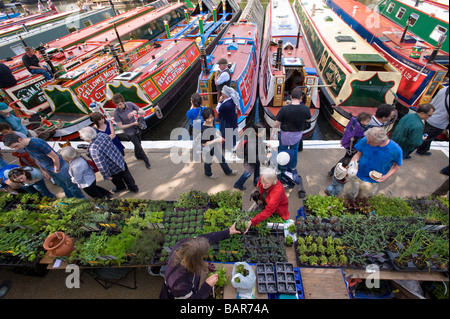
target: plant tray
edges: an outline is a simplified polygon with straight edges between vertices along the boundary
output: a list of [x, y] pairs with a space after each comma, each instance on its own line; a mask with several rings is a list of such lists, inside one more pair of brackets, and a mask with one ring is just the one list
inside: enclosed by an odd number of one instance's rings
[[273, 293], [277, 293], [277, 287], [274, 266], [272, 263], [256, 263], [256, 269], [257, 285], [258, 293], [265, 294]]
[[296, 294], [297, 292], [296, 286], [294, 269], [293, 264], [289, 263], [276, 263], [275, 266], [277, 286], [278, 293], [283, 294]]
[[407, 267], [403, 268], [399, 267], [394, 261], [394, 260], [398, 255], [399, 257], [399, 253], [393, 252], [389, 250], [387, 250], [387, 254], [393, 266], [394, 270], [398, 271], [411, 272], [447, 272], [448, 270], [448, 266], [444, 269], [440, 269], [431, 263], [431, 266], [423, 269], [416, 266], [412, 261], [408, 261], [407, 263]]
[[294, 267], [295, 285], [296, 285], [297, 295], [298, 299], [305, 299], [304, 291], [303, 286], [300, 269], [295, 267]]

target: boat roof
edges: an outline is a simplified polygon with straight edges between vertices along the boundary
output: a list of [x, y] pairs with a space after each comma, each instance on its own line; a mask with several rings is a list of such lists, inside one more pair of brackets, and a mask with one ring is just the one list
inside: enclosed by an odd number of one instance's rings
[[[348, 55], [364, 55], [366, 59], [370, 59], [378, 63], [382, 60], [387, 63], [385, 59], [381, 57], [379, 53], [369, 44], [355, 31], [340, 18], [331, 8], [327, 6], [320, 0], [310, 0], [302, 3], [325, 43], [327, 43], [330, 50], [332, 50], [336, 56], [340, 57], [342, 64], [346, 60], [351, 63], [348, 59]], [[315, 6], [315, 14], [312, 16], [313, 8]], [[356, 2], [352, 1], [353, 5]]]
[[[257, 26], [253, 23], [232, 23], [229, 27], [214, 50], [211, 54], [213, 57], [211, 64], [213, 66], [217, 63], [220, 58], [225, 58], [229, 64], [232, 64], [232, 81], [237, 81], [247, 65], [249, 59], [251, 59], [252, 47], [254, 43], [248, 41], [254, 41], [256, 34]], [[212, 74], [207, 75], [202, 72], [200, 80], [206, 80]], [[235, 35], [235, 44], [232, 43], [232, 36]], [[233, 45], [237, 45], [236, 49], [231, 49]], [[229, 51], [231, 55], [227, 55]], [[210, 72], [214, 72], [214, 70], [210, 70]]]
[[[404, 31], [401, 27], [382, 15], [371, 10], [367, 10], [363, 4], [358, 3], [357, 14], [355, 14], [353, 18], [358, 21], [359, 24], [366, 25], [366, 21], [376, 18], [377, 24], [377, 28], [370, 28], [370, 32], [377, 38], [383, 41], [383, 44], [393, 51], [407, 59], [408, 59], [411, 52], [417, 44], [415, 42], [411, 43], [404, 42], [400, 43], [401, 38]], [[425, 65], [428, 61], [425, 56], [432, 53], [433, 47], [424, 42], [420, 42], [420, 46], [424, 47], [426, 51], [421, 55], [420, 59], [414, 59], [415, 63]], [[335, 2], [340, 7], [347, 12], [352, 12], [356, 3], [352, 0], [340, 0]], [[441, 67], [436, 64], [427, 65], [428, 68], [443, 69], [443, 67]], [[410, 37], [414, 37], [414, 34], [407, 32]]]
[[[392, 2], [397, 2], [413, 8], [415, 10], [421, 11], [422, 12], [428, 15], [433, 15], [437, 18], [447, 23], [448, 25], [449, 21], [449, 11], [448, 9], [449, 1], [443, 1], [441, 5], [432, 3], [432, 2], [423, 1], [420, 2], [418, 7], [415, 7], [416, 0], [396, 0]], [[447, 7], [445, 10], [442, 6], [443, 3], [445, 6], [445, 2]]]
[[131, 81], [134, 82], [138, 82], [146, 78], [149, 74], [154, 72], [157, 68], [163, 67], [169, 62], [173, 60], [173, 58], [178, 56], [184, 51], [191, 45], [196, 41], [193, 40], [181, 39], [166, 39], [158, 42], [158, 44], [161, 46], [152, 48], [149, 52], [131, 64], [133, 65], [129, 71], [136, 74], [140, 72], [142, 75], [134, 77]]
[[[66, 47], [78, 41], [78, 39], [87, 37], [91, 34], [98, 31], [109, 27], [113, 24], [123, 20], [129, 19], [138, 14], [149, 10], [149, 7], [138, 7], [122, 14], [108, 19], [89, 27], [72, 33], [54, 41], [48, 43], [48, 47], [52, 48], [54, 47], [59, 48]], [[129, 33], [129, 29], [132, 24], [134, 28], [138, 22], [144, 25], [150, 23], [148, 22], [166, 14], [177, 8], [185, 6], [185, 3], [174, 3], [166, 7], [159, 9], [150, 11], [144, 14], [139, 16], [139, 19], [127, 22], [122, 25], [116, 26], [120, 35]], [[89, 40], [100, 41], [104, 41], [106, 37], [110, 41], [117, 39], [114, 29], [111, 29], [98, 35], [99, 36], [89, 38]]]
[[297, 36], [299, 25], [295, 15], [288, 0], [275, 0], [270, 3], [272, 11], [271, 30], [271, 37], [292, 36]]
[[[109, 63], [114, 61], [114, 59], [110, 53], [106, 53], [104, 54], [98, 55], [89, 59], [77, 66], [73, 68], [68, 72], [54, 81], [58, 82], [66, 80], [67, 82], [60, 84], [64, 87], [67, 87], [73, 84], [73, 82], [79, 81], [79, 80], [88, 76], [96, 70]], [[146, 40], [133, 40], [123, 43], [125, 52], [129, 52], [143, 45], [149, 41]]]

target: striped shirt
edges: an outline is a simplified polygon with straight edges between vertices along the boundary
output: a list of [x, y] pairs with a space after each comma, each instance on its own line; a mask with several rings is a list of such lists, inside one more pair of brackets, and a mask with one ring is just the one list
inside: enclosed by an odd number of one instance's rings
[[123, 156], [118, 149], [113, 143], [108, 135], [104, 133], [98, 132], [97, 137], [93, 140], [89, 146], [89, 153], [92, 159], [98, 167], [99, 171], [105, 179], [107, 179], [118, 173], [125, 170], [125, 161]]
[[62, 166], [63, 160], [61, 156], [54, 151], [52, 147], [44, 140], [39, 138], [30, 138], [29, 144], [24, 148], [30, 155], [34, 159], [39, 162], [42, 167], [48, 171], [54, 172], [54, 163], [52, 159], [49, 155], [51, 152], [55, 152], [55, 154], [57, 154], [60, 161], [60, 166]]

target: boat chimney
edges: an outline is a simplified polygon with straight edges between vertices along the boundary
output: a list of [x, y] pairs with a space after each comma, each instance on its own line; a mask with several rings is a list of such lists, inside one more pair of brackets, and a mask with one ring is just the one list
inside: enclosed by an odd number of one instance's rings
[[184, 12], [185, 14], [186, 24], [189, 24], [189, 13], [187, 9], [185, 9]]
[[282, 40], [278, 40], [277, 51], [276, 64], [276, 68], [277, 70], [281, 70], [281, 66], [282, 50], [283, 42]]
[[202, 68], [203, 72], [207, 75], [209, 75], [209, 71], [207, 61], [206, 48], [202, 46], [201, 48], [200, 46], [200, 52], [202, 64]]
[[124, 69], [119, 57], [117, 53], [117, 49], [115, 48], [111, 45], [109, 48], [112, 55], [116, 61], [117, 69], [118, 67], [119, 74], [122, 74], [124, 71]]
[[19, 33], [19, 38], [23, 44], [25, 48], [26, 46], [27, 48], [27, 45], [25, 41]]
[[121, 48], [122, 52], [125, 52], [123, 45], [123, 44], [117, 30], [116, 25], [114, 22], [113, 26], [117, 37]]
[[297, 36], [296, 49], [298, 49], [300, 37], [301, 35], [301, 26], [299, 26]]
[[442, 34], [439, 39], [438, 42], [429, 58], [428, 59], [428, 63], [433, 63], [447, 36], [444, 34]]
[[421, 1], [422, 0], [416, 0], [415, 5], [413, 6], [418, 7]]
[[203, 35], [204, 33], [203, 22], [203, 18], [204, 17], [200, 16], [198, 21], [199, 23], [199, 29], [200, 35]]
[[213, 22], [216, 23], [217, 21], [217, 11], [215, 5], [212, 10], [213, 12]]
[[313, 4], [312, 12], [311, 16], [314, 17], [315, 16], [316, 8], [316, 4]]
[[53, 74], [55, 75], [57, 71], [52, 63], [50, 58], [45, 50], [45, 48], [41, 45], [39, 49], [39, 51], [42, 56], [44, 60], [50, 67]]
[[410, 16], [407, 21], [406, 25], [401, 38], [400, 43], [403, 43], [405, 39], [406, 34], [412, 19], [412, 17]]
[[167, 20], [164, 20], [164, 25], [167, 37], [167, 39], [170, 39], [170, 30], [169, 25]]
[[235, 34], [233, 34], [232, 37], [232, 42], [235, 43], [236, 42], [235, 39]]

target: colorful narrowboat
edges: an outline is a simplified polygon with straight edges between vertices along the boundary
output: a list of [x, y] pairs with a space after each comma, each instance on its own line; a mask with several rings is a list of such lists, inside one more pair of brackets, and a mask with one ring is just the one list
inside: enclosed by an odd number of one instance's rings
[[240, 95], [240, 104], [238, 107], [238, 123], [239, 131], [244, 129], [255, 104], [257, 96], [261, 41], [261, 36], [264, 20], [264, 10], [259, 0], [250, 0], [243, 12], [238, 22], [230, 24], [216, 46], [208, 56], [206, 50], [202, 50], [202, 70], [198, 80], [198, 91], [203, 99], [203, 106], [215, 108], [218, 102], [217, 89], [215, 82], [215, 75], [218, 70], [218, 66], [217, 62], [222, 58], [227, 59], [231, 75], [231, 87]]
[[273, 127], [278, 113], [281, 108], [290, 98], [290, 93], [294, 87], [302, 86], [307, 98], [305, 104], [310, 108], [311, 116], [311, 127], [304, 131], [304, 137], [309, 137], [313, 132], [316, 125], [320, 110], [319, 85], [319, 77], [302, 32], [298, 17], [288, 0], [271, 1], [266, 8], [265, 27], [261, 63], [259, 94], [264, 113], [264, 119], [268, 127]]
[[[410, 32], [432, 46], [436, 46], [441, 41], [441, 50], [447, 54], [447, 61], [449, 52], [449, 1], [444, 1], [438, 2], [434, 1], [412, 0], [383, 0], [377, 6], [379, 13], [403, 28], [407, 27]], [[442, 37], [446, 38], [442, 42]]]
[[429, 103], [436, 92], [447, 75], [448, 69], [436, 61], [436, 57], [440, 54], [439, 46], [433, 47], [423, 42], [417, 42], [413, 36], [386, 18], [363, 5], [359, 3], [356, 8], [352, 0], [343, 0], [339, 1], [331, 0], [326, 0], [325, 3], [330, 7], [349, 25], [363, 38], [385, 59], [397, 69], [398, 69], [402, 76], [400, 84], [397, 92], [398, 99], [396, 105], [401, 116], [408, 113], [411, 107], [414, 109], [419, 105], [425, 103]]
[[361, 37], [334, 12], [320, 0], [311, 0], [305, 1], [295, 0], [294, 7], [301, 21], [304, 37], [307, 41], [309, 50], [321, 81], [320, 97], [321, 105], [321, 110], [328, 119], [335, 130], [342, 134], [350, 118], [362, 112], [375, 114], [376, 108], [382, 104], [393, 104], [401, 79], [401, 74], [389, 62]]

